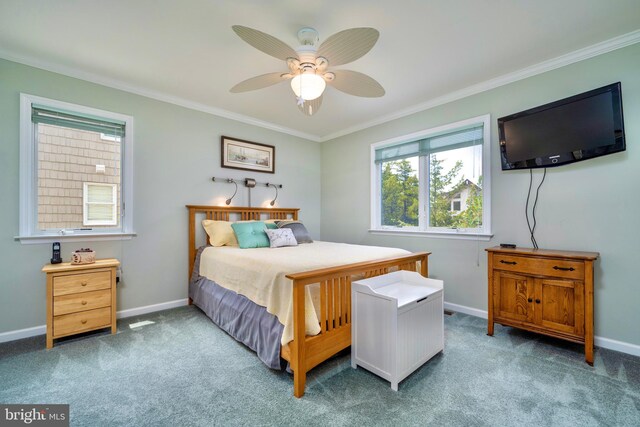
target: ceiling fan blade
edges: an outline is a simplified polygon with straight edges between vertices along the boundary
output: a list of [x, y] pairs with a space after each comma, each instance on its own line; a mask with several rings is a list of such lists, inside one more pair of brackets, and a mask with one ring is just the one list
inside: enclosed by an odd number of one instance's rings
[[347, 70], [334, 70], [333, 73], [336, 77], [328, 83], [332, 86], [337, 89], [348, 94], [361, 97], [380, 97], [385, 95], [385, 90], [377, 81], [365, 74], [358, 72]]
[[230, 89], [230, 92], [237, 93], [251, 91], [264, 88], [281, 82], [290, 79], [293, 75], [286, 73], [278, 72], [260, 75], [240, 82]]
[[[298, 109], [307, 116], [311, 116], [317, 112], [322, 104], [323, 97], [322, 95], [315, 99], [310, 101], [306, 100], [302, 105], [298, 105]], [[299, 98], [295, 97], [296, 101]]]
[[295, 50], [285, 43], [278, 39], [270, 35], [251, 28], [238, 25], [234, 25], [232, 28], [236, 34], [246, 42], [255, 48], [269, 55], [285, 61], [290, 57], [297, 58]]
[[318, 49], [318, 56], [327, 58], [330, 66], [342, 65], [354, 61], [369, 52], [379, 38], [379, 33], [376, 29], [367, 27], [355, 28], [344, 30], [333, 35], [323, 42]]

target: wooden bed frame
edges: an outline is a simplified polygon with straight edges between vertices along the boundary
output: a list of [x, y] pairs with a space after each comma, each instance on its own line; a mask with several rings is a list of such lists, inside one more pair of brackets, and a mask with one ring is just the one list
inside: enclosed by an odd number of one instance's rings
[[[289, 362], [294, 376], [294, 397], [303, 397], [307, 372], [324, 361], [351, 345], [351, 282], [353, 278], [378, 276], [397, 269], [402, 270], [419, 271], [424, 277], [428, 277], [428, 257], [431, 252], [419, 252], [413, 254], [374, 261], [355, 263], [303, 272], [288, 274], [286, 277], [292, 280], [293, 300], [294, 340], [281, 348], [281, 357]], [[266, 208], [205, 206], [187, 205], [189, 212], [189, 281], [192, 273], [197, 252], [196, 231], [196, 215], [206, 219], [229, 221], [231, 215], [238, 216], [230, 220], [298, 219], [298, 208]], [[320, 334], [313, 336], [305, 336], [305, 287], [313, 284], [320, 284]]]

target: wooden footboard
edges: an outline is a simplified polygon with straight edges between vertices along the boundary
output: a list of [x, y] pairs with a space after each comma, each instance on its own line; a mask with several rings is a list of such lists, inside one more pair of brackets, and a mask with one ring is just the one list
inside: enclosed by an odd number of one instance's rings
[[[292, 280], [293, 292], [294, 340], [282, 348], [282, 357], [289, 361], [294, 374], [294, 396], [302, 397], [305, 389], [306, 373], [314, 367], [351, 345], [351, 282], [354, 277], [373, 277], [395, 270], [419, 271], [424, 277], [428, 277], [428, 260], [429, 252], [420, 252], [403, 256], [374, 261], [357, 263], [287, 275], [286, 277]], [[319, 316], [321, 333], [314, 336], [307, 336], [305, 330], [305, 305], [306, 287], [318, 283], [320, 287], [320, 311]]]
[[[306, 373], [314, 367], [351, 345], [351, 281], [355, 278], [377, 276], [395, 270], [419, 271], [424, 277], [428, 277], [428, 260], [429, 252], [420, 252], [387, 259], [351, 264], [286, 275], [292, 281], [294, 329], [294, 340], [287, 345], [282, 347], [281, 354], [284, 359], [290, 362], [294, 375], [294, 395], [299, 398], [305, 393]], [[187, 205], [189, 212], [189, 227], [188, 268], [190, 281], [196, 256], [197, 247], [209, 242], [205, 235], [198, 240], [197, 231], [201, 229], [199, 219], [223, 220], [221, 221], [276, 219], [298, 219], [298, 208], [258, 208], [244, 207]], [[305, 300], [307, 285], [320, 284], [320, 310], [319, 317], [321, 333], [314, 336], [305, 336]]]

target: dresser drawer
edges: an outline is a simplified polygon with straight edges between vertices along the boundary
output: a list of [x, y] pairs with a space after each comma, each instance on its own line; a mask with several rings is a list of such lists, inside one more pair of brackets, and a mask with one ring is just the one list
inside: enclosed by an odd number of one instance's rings
[[65, 295], [54, 297], [53, 306], [53, 315], [56, 316], [99, 308], [111, 306], [111, 290], [109, 289], [102, 290]]
[[107, 307], [54, 317], [53, 322], [53, 333], [54, 337], [77, 333], [94, 329], [101, 327], [106, 327], [111, 325], [111, 308]]
[[110, 271], [100, 271], [96, 272], [91, 272], [68, 275], [60, 276], [55, 276], [53, 279], [53, 295], [56, 296], [93, 291], [103, 289], [109, 289], [111, 286], [111, 275]]
[[496, 253], [493, 258], [493, 268], [501, 270], [545, 276], [583, 280], [584, 278], [584, 262], [557, 259], [514, 256]]

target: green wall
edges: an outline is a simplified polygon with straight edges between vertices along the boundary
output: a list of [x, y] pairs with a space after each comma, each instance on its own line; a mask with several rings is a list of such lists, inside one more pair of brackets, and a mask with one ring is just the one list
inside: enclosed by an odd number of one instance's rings
[[[72, 251], [80, 247], [92, 246], [100, 257], [117, 257], [123, 262], [123, 280], [118, 288], [118, 311], [187, 298], [187, 204], [218, 204], [232, 193], [233, 186], [211, 182], [211, 176], [241, 178], [252, 177], [261, 182], [267, 181], [284, 184], [277, 201], [280, 207], [301, 207], [301, 216], [314, 238], [320, 237], [320, 144], [284, 134], [249, 125], [11, 62], [0, 60], [0, 194], [3, 205], [0, 216], [0, 333], [45, 324], [45, 275], [39, 271], [51, 256], [51, 244], [24, 245], [13, 239], [18, 233], [19, 209], [19, 95], [25, 93], [134, 116], [134, 228], [138, 235], [131, 240], [118, 242], [62, 243], [63, 259], [68, 260]], [[226, 135], [276, 146], [276, 175], [221, 169], [220, 164], [220, 135]], [[252, 205], [262, 205], [273, 197], [273, 188], [255, 188], [252, 192]], [[238, 206], [247, 204], [247, 190], [241, 186], [233, 204]]]
[[[537, 211], [538, 225], [536, 236], [540, 248], [592, 251], [600, 252], [602, 258], [596, 263], [595, 306], [595, 333], [602, 337], [640, 345], [640, 309], [640, 283], [635, 269], [640, 259], [640, 233], [638, 229], [640, 202], [637, 187], [640, 180], [640, 83], [640, 43], [590, 59], [335, 139], [322, 144], [322, 239], [362, 244], [402, 247], [411, 251], [425, 250], [433, 252], [430, 262], [430, 275], [445, 281], [445, 301], [483, 310], [487, 310], [486, 254], [484, 248], [507, 242], [530, 247], [524, 210], [529, 178], [529, 171], [501, 172], [497, 146], [497, 118], [615, 82], [622, 81], [627, 151], [549, 170], [541, 193]], [[370, 234], [370, 144], [376, 142], [487, 113], [491, 114], [492, 225], [494, 236], [490, 242]], [[535, 171], [536, 179], [540, 179], [542, 171]]]

